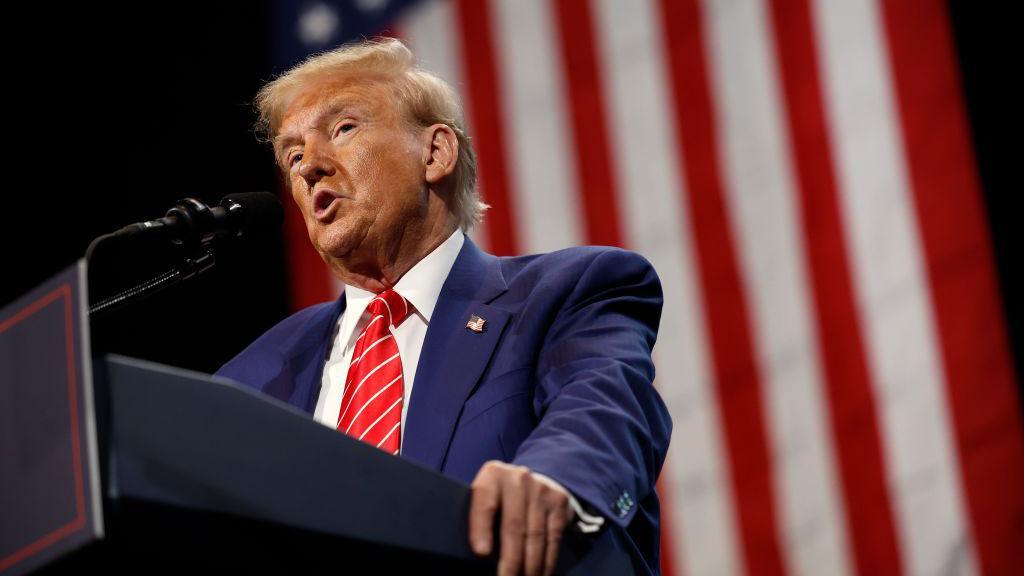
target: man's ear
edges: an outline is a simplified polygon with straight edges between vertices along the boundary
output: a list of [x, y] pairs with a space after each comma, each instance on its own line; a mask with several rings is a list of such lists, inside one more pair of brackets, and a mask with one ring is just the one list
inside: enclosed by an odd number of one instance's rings
[[425, 177], [426, 181], [431, 184], [436, 184], [454, 172], [459, 154], [459, 144], [455, 132], [448, 126], [444, 124], [435, 124], [425, 129], [425, 136], [429, 138], [428, 154], [425, 165], [426, 170]]

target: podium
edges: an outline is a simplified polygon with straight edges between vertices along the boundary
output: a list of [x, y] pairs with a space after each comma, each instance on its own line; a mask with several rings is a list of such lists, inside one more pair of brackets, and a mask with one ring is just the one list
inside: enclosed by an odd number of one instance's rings
[[[468, 486], [335, 432], [287, 405], [227, 380], [119, 356], [91, 359], [84, 292], [85, 266], [79, 263], [3, 310], [0, 320], [0, 524], [0, 573], [64, 573], [86, 569], [128, 568], [185, 570], [286, 568], [293, 571], [327, 568], [344, 572], [494, 574], [496, 558], [478, 559], [468, 546], [467, 525], [470, 492]], [[631, 573], [628, 560], [615, 550], [590, 549], [585, 541], [566, 538], [560, 556], [559, 573]]]

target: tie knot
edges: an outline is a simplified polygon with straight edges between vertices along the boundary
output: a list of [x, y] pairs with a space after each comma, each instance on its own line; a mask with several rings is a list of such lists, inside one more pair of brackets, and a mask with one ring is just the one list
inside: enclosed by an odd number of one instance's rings
[[408, 316], [411, 311], [411, 307], [406, 299], [393, 290], [389, 289], [377, 294], [370, 303], [368, 307], [372, 315], [383, 315], [392, 327], [398, 327]]

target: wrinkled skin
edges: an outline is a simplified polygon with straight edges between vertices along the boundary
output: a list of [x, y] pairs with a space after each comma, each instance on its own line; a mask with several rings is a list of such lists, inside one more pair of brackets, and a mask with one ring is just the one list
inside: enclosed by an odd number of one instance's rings
[[[425, 127], [412, 127], [386, 84], [360, 79], [341, 78], [310, 83], [295, 96], [286, 110], [275, 143], [275, 152], [294, 199], [303, 216], [311, 242], [334, 273], [344, 282], [377, 292], [394, 285], [408, 269], [447, 238], [458, 225], [447, 204], [459, 146], [452, 129], [442, 124]], [[319, 192], [329, 192], [338, 199], [326, 214], [317, 214], [315, 203]]]

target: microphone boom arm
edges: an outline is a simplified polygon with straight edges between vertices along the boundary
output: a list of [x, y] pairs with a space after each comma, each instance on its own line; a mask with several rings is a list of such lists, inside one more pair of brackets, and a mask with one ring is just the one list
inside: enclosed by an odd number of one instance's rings
[[181, 263], [154, 277], [133, 287], [91, 305], [88, 311], [91, 318], [97, 318], [105, 314], [123, 307], [201, 274], [212, 268], [217, 263], [212, 248], [207, 247], [196, 257], [187, 257]]
[[218, 206], [210, 207], [195, 198], [183, 198], [161, 218], [129, 225], [111, 233], [99, 236], [90, 243], [85, 254], [86, 260], [91, 263], [99, 247], [112, 241], [117, 242], [139, 237], [144, 237], [168, 241], [182, 249], [184, 255], [181, 261], [162, 273], [90, 306], [89, 314], [94, 317], [116, 309], [203, 273], [216, 265], [215, 250], [220, 239], [236, 239], [251, 231], [280, 227], [283, 216], [280, 200], [265, 191], [226, 195]]

